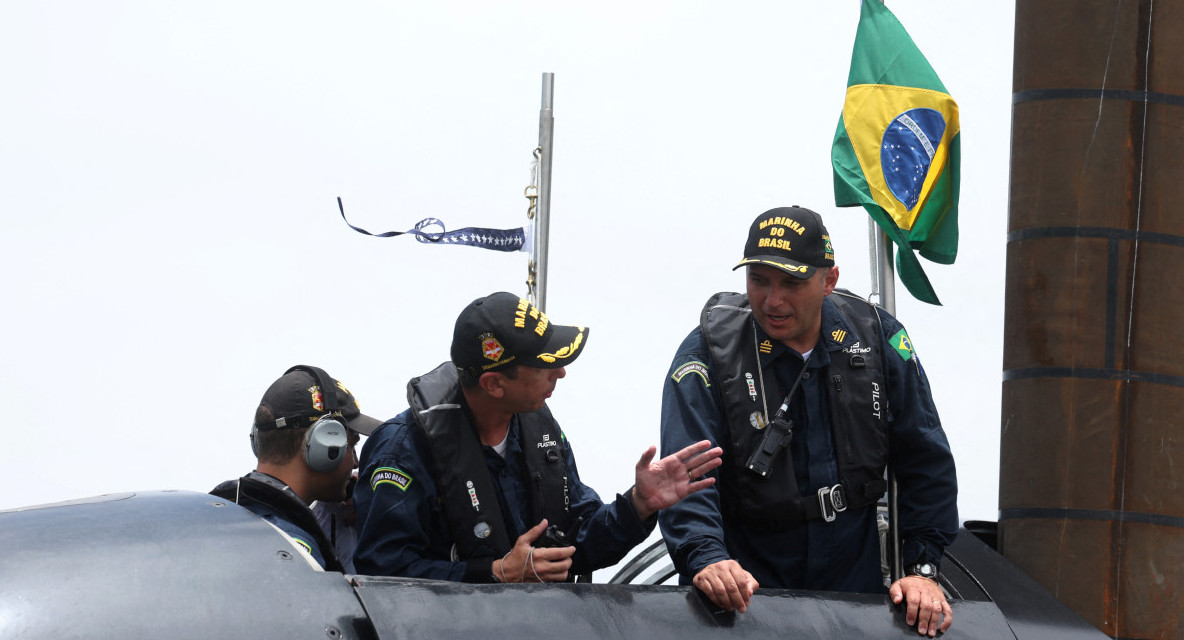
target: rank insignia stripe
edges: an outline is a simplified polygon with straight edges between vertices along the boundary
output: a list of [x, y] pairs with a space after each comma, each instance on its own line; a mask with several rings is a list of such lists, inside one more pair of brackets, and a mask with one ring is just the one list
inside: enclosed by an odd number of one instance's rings
[[771, 342], [767, 339], [760, 343], [758, 347], [758, 351], [762, 354], [767, 354], [771, 353], [773, 346]]
[[847, 331], [841, 329], [837, 329], [832, 332], [831, 337], [834, 342], [838, 344], [842, 344], [845, 339], [847, 335]]

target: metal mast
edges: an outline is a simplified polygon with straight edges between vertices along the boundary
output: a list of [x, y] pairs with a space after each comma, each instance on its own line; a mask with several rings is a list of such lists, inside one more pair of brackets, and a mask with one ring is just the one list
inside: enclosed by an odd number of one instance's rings
[[537, 149], [539, 168], [538, 202], [534, 222], [532, 261], [533, 291], [533, 303], [541, 310], [546, 310], [547, 264], [548, 258], [549, 216], [551, 193], [551, 176], [554, 120], [553, 115], [553, 95], [554, 73], [542, 73], [542, 95], [539, 126], [539, 140]]
[[[889, 249], [890, 240], [885, 232], [879, 229], [874, 220], [868, 215], [869, 241], [872, 250], [871, 263], [873, 295], [878, 306], [892, 315], [896, 315], [895, 302], [895, 272]], [[904, 576], [901, 558], [901, 546], [899, 522], [898, 497], [898, 485], [891, 467], [888, 468], [888, 502], [889, 520], [890, 576], [892, 583]]]

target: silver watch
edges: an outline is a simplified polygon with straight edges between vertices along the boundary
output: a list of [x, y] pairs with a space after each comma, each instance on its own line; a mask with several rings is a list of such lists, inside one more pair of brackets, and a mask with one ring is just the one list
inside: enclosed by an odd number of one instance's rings
[[908, 571], [908, 576], [918, 576], [936, 580], [937, 574], [937, 569], [935, 565], [928, 562], [918, 563], [911, 566]]

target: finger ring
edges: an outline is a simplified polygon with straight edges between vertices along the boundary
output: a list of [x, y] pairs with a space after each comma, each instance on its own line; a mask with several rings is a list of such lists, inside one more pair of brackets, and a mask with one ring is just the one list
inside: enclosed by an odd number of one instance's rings
[[932, 601], [934, 605], [940, 605], [940, 600], [935, 599]]

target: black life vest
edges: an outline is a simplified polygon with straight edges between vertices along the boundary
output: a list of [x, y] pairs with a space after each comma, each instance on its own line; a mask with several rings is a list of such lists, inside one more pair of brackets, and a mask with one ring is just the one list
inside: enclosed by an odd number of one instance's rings
[[343, 567], [332, 544], [309, 508], [289, 486], [267, 474], [256, 472], [252, 472], [241, 478], [223, 482], [213, 489], [209, 494], [240, 504], [256, 502], [270, 507], [281, 517], [307, 532], [312, 536], [324, 559], [326, 570], [344, 572]]
[[[446, 362], [430, 372], [408, 382], [408, 398], [416, 423], [426, 436], [432, 460], [431, 472], [444, 506], [459, 560], [477, 557], [500, 558], [512, 548], [514, 542], [496, 489], [487, 467], [480, 440], [466, 413], [456, 368], [451, 362]], [[571, 516], [564, 442], [561, 433], [548, 408], [544, 406], [539, 411], [518, 414], [521, 444], [528, 478], [523, 478], [528, 487], [532, 524], [544, 518], [564, 532], [569, 531]]]
[[[725, 512], [751, 526], [763, 528], [782, 528], [825, 515], [815, 486], [804, 495], [797, 484], [789, 446], [780, 451], [771, 471], [765, 478], [746, 470], [747, 459], [761, 442], [764, 428], [783, 398], [772, 369], [760, 370], [755, 324], [746, 294], [722, 293], [712, 296], [701, 313], [701, 332], [711, 360], [710, 375], [717, 386], [730, 433], [729, 459], [721, 500]], [[886, 489], [884, 474], [888, 456], [887, 396], [883, 370], [883, 344], [878, 314], [873, 305], [845, 291], [837, 290], [828, 298], [836, 304], [855, 334], [833, 340], [843, 347], [832, 355], [830, 365], [823, 370], [837, 463], [845, 507], [858, 508], [877, 502]]]

